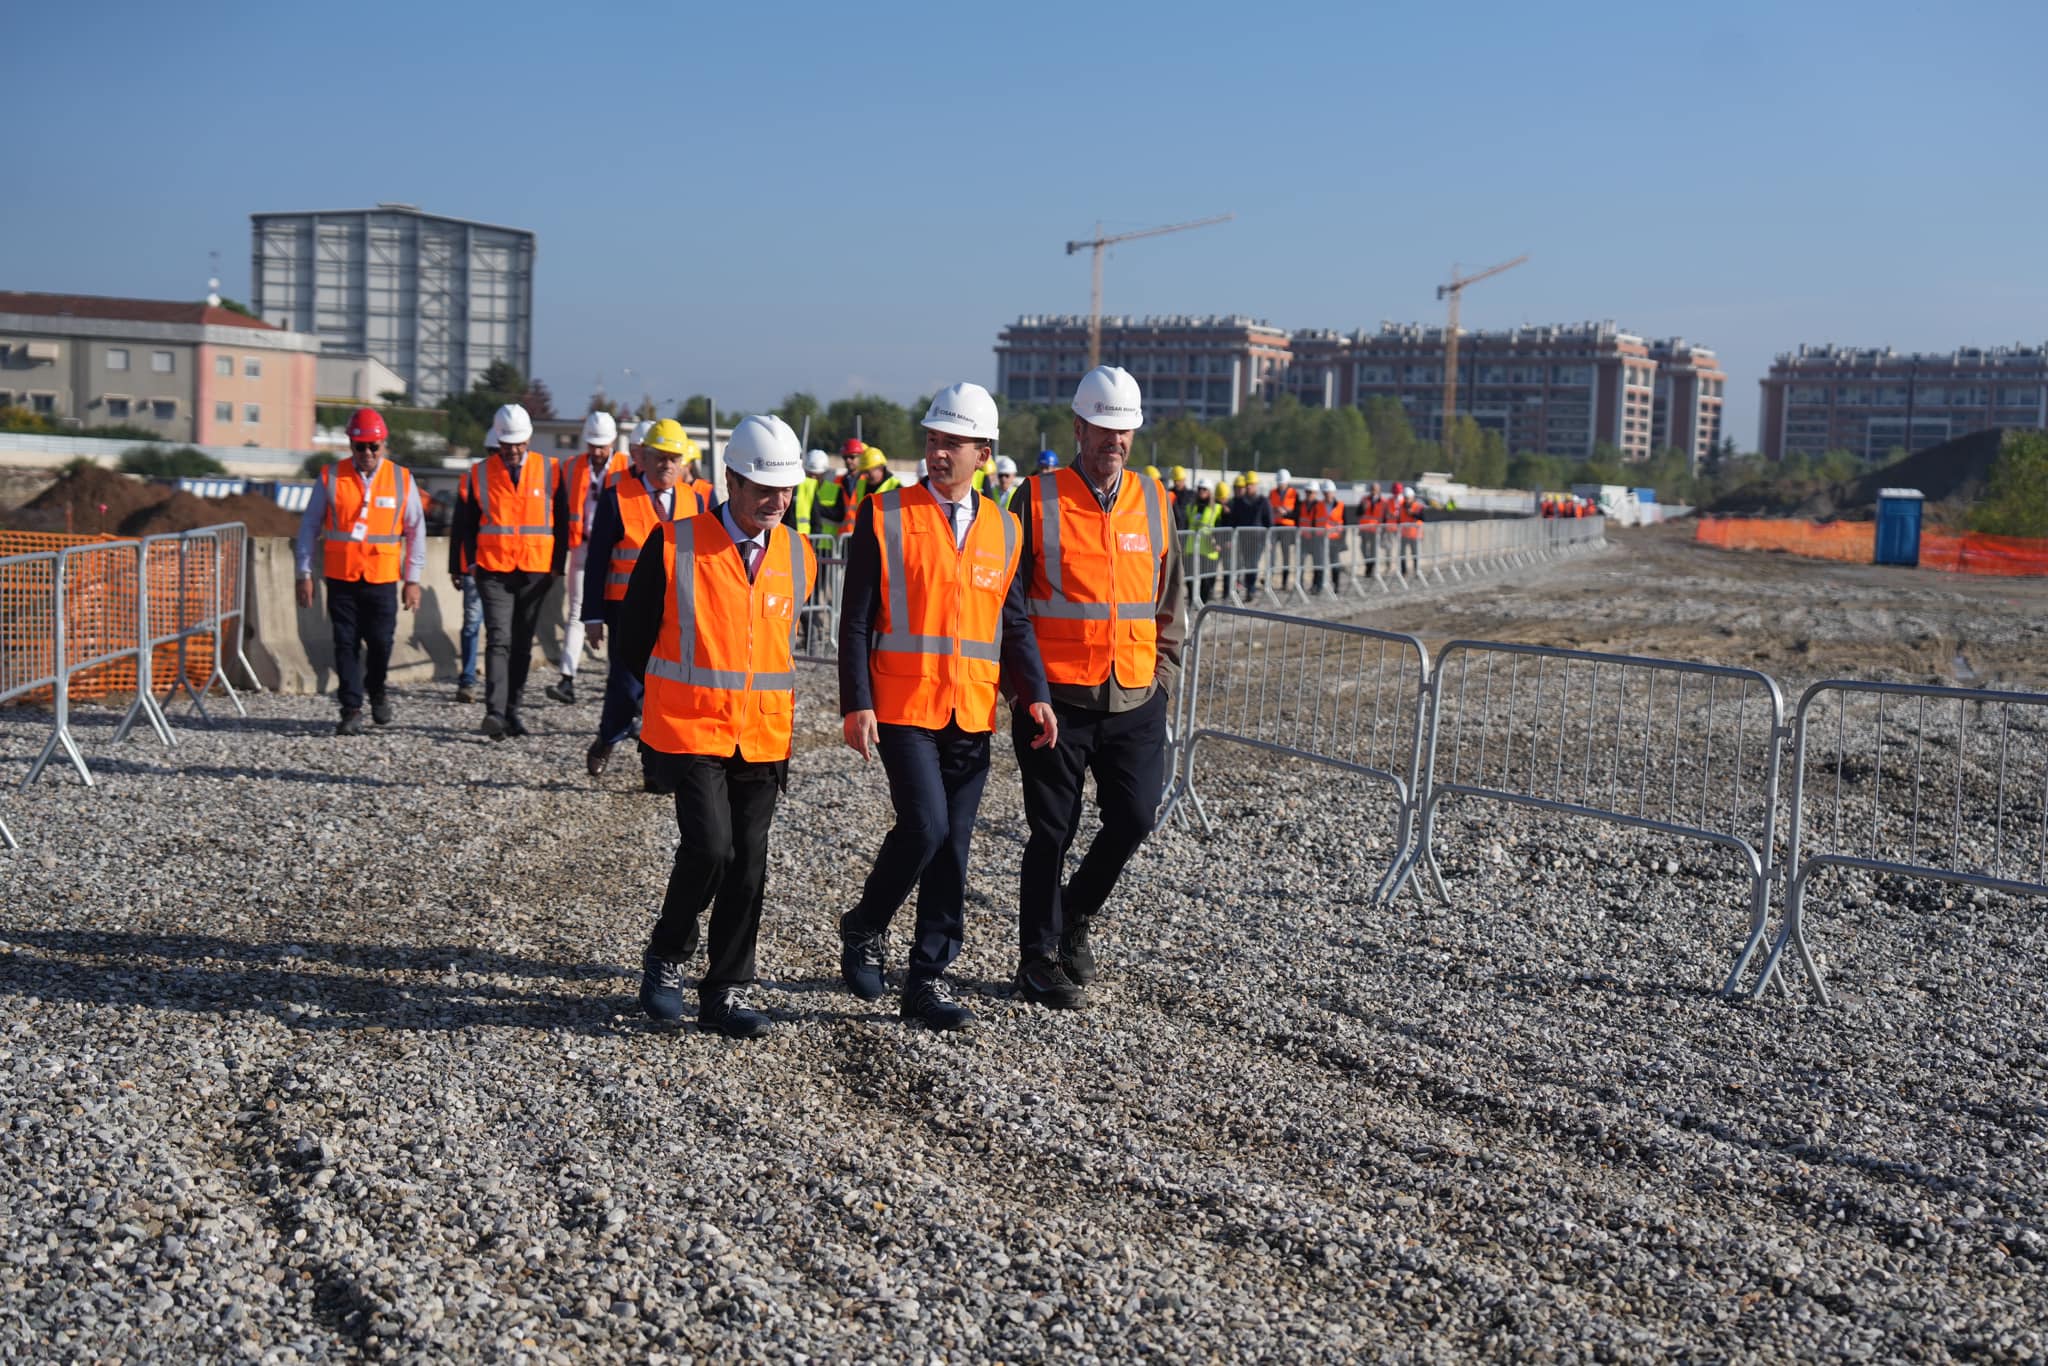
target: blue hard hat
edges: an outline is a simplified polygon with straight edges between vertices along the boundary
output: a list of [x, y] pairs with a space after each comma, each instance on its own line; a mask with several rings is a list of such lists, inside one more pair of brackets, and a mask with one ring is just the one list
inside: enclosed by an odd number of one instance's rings
[[1037, 465], [1039, 469], [1044, 470], [1057, 468], [1059, 464], [1059, 455], [1053, 450], [1042, 450], [1038, 456]]

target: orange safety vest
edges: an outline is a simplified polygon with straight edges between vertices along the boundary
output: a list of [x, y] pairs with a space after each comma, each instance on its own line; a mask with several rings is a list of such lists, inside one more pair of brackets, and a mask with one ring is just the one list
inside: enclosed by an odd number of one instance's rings
[[1291, 488], [1284, 489], [1276, 488], [1267, 495], [1274, 514], [1274, 525], [1291, 527], [1296, 525], [1296, 514], [1299, 498], [1298, 492]]
[[328, 514], [324, 528], [323, 555], [325, 578], [381, 585], [398, 581], [402, 569], [403, 512], [412, 495], [413, 483], [410, 473], [384, 458], [366, 490], [361, 478], [341, 478], [342, 461], [329, 466], [321, 473]]
[[674, 522], [662, 548], [671, 584], [660, 631], [646, 668], [641, 741], [659, 752], [772, 762], [790, 757], [795, 679], [793, 662], [801, 607], [815, 578], [815, 554], [786, 524], [773, 527], [754, 580], [749, 583], [742, 556], [716, 513], [704, 513]]
[[481, 467], [472, 467], [472, 486], [480, 511], [477, 546], [477, 568], [490, 572], [532, 571], [545, 573], [551, 568], [553, 549], [552, 494], [556, 486], [555, 461], [529, 450], [516, 485], [501, 455], [488, 456]]
[[1419, 500], [1412, 498], [1400, 509], [1401, 535], [1404, 540], [1419, 541], [1423, 538], [1422, 505]]
[[[566, 483], [570, 514], [570, 545], [572, 549], [581, 546], [587, 540], [597, 501], [592, 495], [590, 474], [591, 466], [587, 450], [583, 455], [559, 464], [560, 478]], [[629, 468], [627, 456], [621, 451], [610, 455], [603, 468], [603, 477], [598, 481], [599, 492], [612, 486]]]
[[675, 515], [666, 521], [660, 517], [651, 492], [638, 476], [619, 481], [616, 494], [623, 530], [621, 538], [613, 547], [609, 561], [604, 595], [607, 602], [623, 601], [640, 551], [657, 525], [667, 527], [679, 518], [686, 519], [704, 510], [693, 489], [680, 484], [672, 490], [672, 508]]
[[1093, 491], [1075, 468], [1065, 467], [1034, 477], [1037, 520], [1036, 549], [1026, 603], [1050, 683], [1096, 686], [1112, 677], [1125, 688], [1148, 687], [1156, 673], [1157, 598], [1163, 561], [1174, 545], [1166, 513], [1167, 495], [1156, 478], [1127, 471], [1113, 508], [1105, 514]]
[[980, 496], [964, 543], [956, 550], [949, 516], [923, 485], [881, 493], [875, 500], [874, 524], [881, 548], [880, 615], [869, 661], [877, 721], [936, 730], [956, 718], [963, 731], [992, 732], [997, 708], [1003, 604], [1018, 565], [1020, 529], [1016, 518], [991, 497]]
[[1361, 497], [1357, 507], [1358, 525], [1367, 528], [1377, 528], [1381, 520], [1381, 508], [1382, 500], [1377, 496], [1369, 494]]

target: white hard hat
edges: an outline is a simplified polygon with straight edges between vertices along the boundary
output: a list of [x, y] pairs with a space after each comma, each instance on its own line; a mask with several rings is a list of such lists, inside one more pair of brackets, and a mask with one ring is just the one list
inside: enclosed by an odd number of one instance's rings
[[1321, 487], [1323, 492], [1328, 495], [1335, 495], [1337, 492], [1337, 486], [1333, 480], [1325, 479], [1321, 481]]
[[532, 422], [528, 413], [519, 403], [505, 404], [497, 412], [494, 423], [502, 442], [521, 444], [529, 442], [532, 436]]
[[643, 445], [654, 425], [654, 420], [642, 420], [637, 422], [632, 431], [630, 444], [634, 446]]
[[586, 446], [610, 445], [617, 437], [616, 424], [611, 414], [601, 411], [593, 411], [585, 419], [582, 429], [582, 439]]
[[1014, 460], [1007, 456], [997, 456], [995, 463], [997, 475], [1007, 475], [1014, 476], [1018, 474], [1018, 468]]
[[488, 451], [497, 449], [500, 443], [498, 423], [495, 415], [487, 430], [483, 440], [483, 448]]
[[827, 472], [829, 468], [829, 457], [826, 452], [821, 449], [812, 449], [806, 454], [804, 463], [805, 473], [812, 475], [817, 475]]
[[928, 466], [927, 462], [924, 458], [920, 458], [917, 465], [916, 476], [918, 480], [923, 481], [928, 475]]
[[1083, 376], [1077, 387], [1071, 404], [1073, 412], [1092, 425], [1113, 430], [1135, 430], [1143, 425], [1142, 404], [1138, 383], [1126, 370], [1112, 366], [1098, 366]]
[[1205, 491], [1214, 492], [1216, 485], [1215, 481], [1206, 477], [1199, 480], [1197, 484], [1198, 491]]
[[1290, 471], [1284, 467], [1277, 470], [1275, 476], [1276, 483], [1280, 486], [1284, 487], [1290, 484], [1292, 477]]
[[803, 451], [797, 435], [782, 419], [773, 415], [748, 416], [734, 428], [723, 453], [726, 469], [753, 483], [773, 488], [792, 488], [801, 482], [803, 475]]
[[935, 394], [921, 425], [926, 429], [991, 442], [998, 438], [999, 422], [995, 403], [988, 391], [978, 384], [963, 382], [951, 385]]

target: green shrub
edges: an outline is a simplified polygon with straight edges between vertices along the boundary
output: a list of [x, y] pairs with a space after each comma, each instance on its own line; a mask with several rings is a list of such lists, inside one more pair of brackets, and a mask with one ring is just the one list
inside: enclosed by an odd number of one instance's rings
[[219, 460], [192, 446], [170, 447], [160, 445], [132, 446], [120, 457], [119, 468], [124, 472], [149, 477], [194, 477], [226, 474], [226, 468]]

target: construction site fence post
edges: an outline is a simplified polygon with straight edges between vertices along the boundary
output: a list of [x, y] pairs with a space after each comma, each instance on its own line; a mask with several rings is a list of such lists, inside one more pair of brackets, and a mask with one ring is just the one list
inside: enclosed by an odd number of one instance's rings
[[797, 659], [802, 662], [829, 664], [836, 660], [845, 567], [844, 552], [850, 537], [827, 533], [815, 533], [810, 538], [817, 560], [817, 581], [809, 598], [799, 609], [800, 614]]
[[[43, 551], [0, 558], [0, 705], [46, 689], [53, 693], [61, 717], [63, 683], [61, 561], [58, 552]], [[17, 849], [20, 844], [4, 819], [0, 817], [0, 848]], [[53, 726], [52, 736], [37, 764], [44, 763], [61, 727]]]

